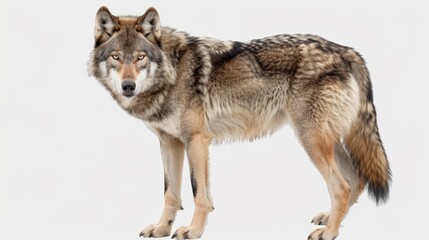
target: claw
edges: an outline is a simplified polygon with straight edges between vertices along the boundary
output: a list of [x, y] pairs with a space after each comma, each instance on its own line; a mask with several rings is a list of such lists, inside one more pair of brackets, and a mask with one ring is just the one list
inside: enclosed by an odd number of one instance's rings
[[140, 232], [139, 237], [143, 237], [144, 236], [143, 232]]
[[172, 236], [171, 238], [173, 239], [176, 238], [177, 234], [177, 230]]

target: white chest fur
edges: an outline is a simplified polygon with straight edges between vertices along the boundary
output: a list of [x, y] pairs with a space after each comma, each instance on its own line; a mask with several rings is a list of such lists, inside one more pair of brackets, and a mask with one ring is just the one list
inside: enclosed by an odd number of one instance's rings
[[179, 116], [178, 112], [173, 112], [173, 113], [164, 118], [160, 121], [145, 122], [145, 123], [150, 129], [154, 130], [158, 129], [163, 131], [168, 134], [177, 138], [180, 138], [181, 136], [180, 116]]

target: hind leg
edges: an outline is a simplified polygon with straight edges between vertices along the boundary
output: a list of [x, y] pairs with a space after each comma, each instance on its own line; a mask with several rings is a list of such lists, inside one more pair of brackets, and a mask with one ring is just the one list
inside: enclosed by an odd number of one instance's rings
[[345, 178], [349, 184], [351, 189], [350, 203], [350, 207], [357, 202], [359, 197], [365, 188], [365, 184], [364, 180], [360, 178], [357, 172], [355, 167], [353, 165], [352, 160], [342, 144], [337, 144], [335, 147], [335, 156], [337, 164], [342, 174]]
[[332, 240], [338, 236], [340, 224], [344, 218], [349, 208], [350, 196], [350, 186], [342, 174], [336, 163], [334, 155], [334, 150], [335, 142], [329, 137], [319, 131], [315, 131], [310, 135], [308, 131], [305, 135], [299, 135], [300, 138], [309, 156], [320, 173], [326, 182], [329, 192], [331, 200], [331, 210], [326, 223], [326, 227], [317, 229], [309, 235], [308, 239], [313, 240]]
[[[359, 197], [363, 191], [365, 187], [365, 182], [361, 179], [359, 177], [354, 166], [353, 166], [351, 158], [347, 152], [341, 144], [335, 144], [335, 157], [336, 163], [341, 173], [349, 184], [351, 191], [350, 195], [349, 208], [356, 203]], [[312, 223], [319, 225], [326, 225], [329, 219], [330, 212], [322, 212], [317, 215], [312, 219]]]

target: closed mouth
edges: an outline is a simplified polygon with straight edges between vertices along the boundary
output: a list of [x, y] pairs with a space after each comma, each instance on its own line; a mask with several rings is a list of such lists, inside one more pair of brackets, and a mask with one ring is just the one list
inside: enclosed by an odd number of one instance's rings
[[123, 93], [122, 95], [128, 98], [135, 96], [134, 95], [134, 93]]

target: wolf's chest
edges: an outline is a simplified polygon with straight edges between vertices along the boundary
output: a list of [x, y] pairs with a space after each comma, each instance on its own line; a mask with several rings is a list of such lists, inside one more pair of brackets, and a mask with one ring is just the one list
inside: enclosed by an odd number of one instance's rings
[[145, 123], [150, 129], [155, 130], [160, 130], [170, 135], [180, 139], [181, 135], [181, 130], [180, 121], [179, 117], [177, 113], [175, 113], [159, 121], [145, 121]]

